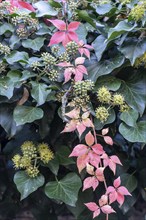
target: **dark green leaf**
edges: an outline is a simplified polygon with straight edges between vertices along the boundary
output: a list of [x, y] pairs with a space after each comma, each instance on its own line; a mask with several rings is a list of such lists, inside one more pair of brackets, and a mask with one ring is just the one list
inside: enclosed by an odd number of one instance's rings
[[40, 175], [34, 178], [30, 178], [25, 172], [26, 171], [19, 171], [15, 174], [14, 179], [14, 181], [17, 187], [17, 188], [21, 195], [21, 200], [25, 199], [25, 198], [33, 192], [35, 191], [44, 184], [45, 180], [43, 175]]
[[145, 51], [146, 53], [146, 38], [139, 39], [135, 38], [128, 38], [124, 43], [119, 49], [120, 52], [123, 53], [126, 58], [130, 60], [132, 66], [133, 65], [134, 65], [136, 59], [144, 54]]
[[31, 93], [32, 97], [36, 100], [38, 105], [40, 105], [44, 104], [46, 100], [48, 95], [51, 91], [52, 90], [49, 90], [47, 85], [42, 83], [39, 83], [31, 81], [32, 87]]
[[136, 122], [138, 118], [138, 112], [136, 110], [130, 109], [131, 110], [121, 113], [120, 118], [120, 119], [126, 123], [128, 125], [134, 127], [136, 124]]
[[146, 121], [141, 121], [137, 123], [136, 122], [135, 127], [131, 127], [125, 124], [126, 123], [121, 123], [119, 127], [119, 130], [121, 134], [122, 134], [125, 139], [131, 142], [139, 142], [146, 143]]
[[129, 32], [133, 30], [134, 29], [136, 25], [132, 25], [125, 20], [124, 21], [120, 21], [114, 28], [110, 28], [108, 32], [108, 41], [111, 40], [115, 39], [117, 37], [122, 34], [126, 32]]
[[27, 63], [29, 56], [28, 58], [28, 53], [25, 52], [13, 51], [11, 54], [6, 57], [6, 61], [10, 64], [12, 64], [16, 62], [22, 62]]
[[73, 173], [69, 173], [62, 179], [58, 181], [56, 181], [48, 182], [45, 187], [45, 193], [49, 198], [63, 201], [64, 203], [69, 205], [71, 206], [75, 206], [78, 196], [79, 188], [80, 190], [81, 186], [82, 186], [81, 181], [77, 174]]
[[2, 35], [6, 32], [9, 31], [10, 32], [14, 32], [14, 29], [12, 24], [4, 22], [1, 26], [0, 24], [0, 35]]
[[115, 91], [116, 91], [120, 88], [121, 84], [121, 80], [115, 77], [111, 76], [102, 76], [104, 77], [100, 77], [97, 81], [95, 85], [95, 91], [97, 91], [100, 87], [105, 86], [110, 90]]
[[79, 17], [90, 24], [95, 28], [96, 28], [96, 25], [94, 21], [91, 17], [86, 10], [77, 10], [77, 13]]
[[71, 158], [68, 156], [71, 154], [71, 150], [66, 146], [61, 146], [57, 152], [56, 155], [60, 164], [62, 165], [66, 165], [75, 164], [75, 161]]
[[36, 16], [38, 17], [42, 17], [46, 15], [52, 16], [56, 16], [58, 13], [58, 11], [53, 8], [48, 2], [42, 1], [38, 1], [40, 2], [35, 3], [35, 7], [37, 8]]
[[136, 188], [138, 184], [137, 180], [131, 173], [131, 175], [127, 173], [125, 173], [120, 176], [121, 178], [121, 184], [127, 188], [130, 193], [132, 193]]
[[41, 37], [38, 37], [33, 40], [29, 39], [25, 40], [22, 41], [22, 46], [26, 48], [30, 48], [36, 51], [39, 51], [40, 49], [44, 44], [44, 42], [45, 38]]
[[97, 57], [97, 58], [99, 62], [101, 58], [103, 53], [104, 53], [105, 50], [107, 46], [107, 42], [105, 40], [107, 39], [102, 35], [100, 35], [93, 41], [92, 46], [94, 47], [95, 53]]
[[110, 4], [102, 4], [96, 7], [96, 11], [99, 15], [103, 15], [109, 13], [113, 8], [114, 7]]
[[17, 125], [22, 125], [26, 123], [30, 123], [34, 121], [42, 118], [43, 116], [43, 110], [39, 108], [27, 106], [17, 106], [14, 111], [14, 120], [15, 120]]
[[10, 99], [13, 95], [14, 85], [10, 78], [5, 76], [6, 77], [1, 77], [0, 80], [0, 95], [5, 96]]
[[125, 59], [124, 56], [119, 55], [119, 56], [114, 57], [108, 60], [101, 61], [93, 64], [86, 69], [88, 69], [89, 79], [95, 82], [96, 82], [97, 78], [100, 76], [109, 74], [115, 69], [119, 67], [123, 64]]
[[48, 162], [50, 163], [47, 164], [47, 168], [48, 166], [49, 168], [53, 174], [57, 175], [58, 174], [59, 166], [59, 162], [57, 158], [56, 157], [52, 160]]

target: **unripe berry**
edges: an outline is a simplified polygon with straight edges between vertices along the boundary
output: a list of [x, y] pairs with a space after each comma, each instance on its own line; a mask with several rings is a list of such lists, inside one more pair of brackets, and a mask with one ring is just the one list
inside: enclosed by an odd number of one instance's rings
[[38, 168], [33, 166], [29, 166], [26, 170], [26, 174], [27, 173], [29, 177], [34, 178], [38, 176], [39, 172]]
[[99, 89], [97, 92], [97, 94], [98, 100], [102, 103], [108, 103], [108, 105], [111, 101], [111, 94], [107, 88], [103, 86], [100, 88]]
[[113, 104], [116, 105], [123, 105], [124, 103], [124, 97], [120, 94], [117, 94], [113, 95]]

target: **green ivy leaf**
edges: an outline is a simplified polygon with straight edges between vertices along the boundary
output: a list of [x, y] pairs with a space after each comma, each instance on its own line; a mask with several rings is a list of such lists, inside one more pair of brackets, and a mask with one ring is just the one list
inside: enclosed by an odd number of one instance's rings
[[6, 76], [2, 77], [0, 79], [0, 95], [5, 96], [9, 99], [13, 96], [14, 84], [10, 78]]
[[81, 185], [81, 180], [78, 176], [77, 174], [73, 173], [69, 173], [62, 179], [58, 181], [56, 181], [48, 182], [45, 187], [45, 193], [49, 198], [63, 201], [64, 203], [69, 205], [71, 206], [75, 206], [76, 202], [78, 198], [78, 194], [80, 187], [81, 189], [82, 183]]
[[95, 91], [97, 91], [100, 87], [104, 86], [108, 88], [109, 90], [116, 91], [120, 88], [121, 84], [121, 80], [115, 77], [111, 76], [103, 76], [103, 77], [101, 76], [97, 81], [95, 85]]
[[101, 58], [103, 53], [104, 53], [105, 50], [107, 46], [107, 41], [104, 41], [107, 39], [102, 35], [100, 35], [93, 41], [92, 46], [94, 47], [95, 53], [97, 57], [97, 58], [99, 62]]
[[15, 45], [18, 45], [16, 44], [20, 43], [20, 38], [16, 35], [12, 35], [9, 41], [10, 44], [10, 48], [13, 49], [14, 49]]
[[36, 100], [38, 105], [40, 105], [44, 104], [46, 100], [48, 95], [51, 91], [52, 90], [49, 90], [47, 85], [42, 83], [39, 83], [31, 81], [32, 87], [31, 93], [32, 97]]
[[59, 170], [59, 162], [57, 158], [55, 157], [53, 160], [49, 161], [47, 165], [45, 166], [49, 167], [49, 168], [53, 174], [57, 175]]
[[127, 173], [125, 173], [120, 176], [122, 185], [126, 187], [131, 194], [136, 188], [138, 184], [137, 179], [135, 178], [136, 177]]
[[0, 24], [0, 35], [2, 35], [6, 32], [9, 31], [10, 32], [14, 32], [14, 28], [12, 24], [4, 22], [1, 26]]
[[30, 123], [34, 121], [42, 118], [43, 116], [43, 110], [39, 108], [27, 106], [17, 106], [14, 111], [14, 119], [17, 125], [22, 125], [26, 123]]
[[52, 16], [56, 16], [58, 13], [58, 11], [53, 8], [48, 2], [42, 1], [40, 1], [34, 4], [37, 9], [36, 16], [38, 17], [42, 17], [46, 15]]
[[136, 120], [137, 122], [138, 116], [139, 116], [137, 111], [132, 109], [130, 109], [130, 110], [122, 113], [121, 112], [120, 119], [128, 125], [132, 127], [134, 127], [136, 124]]
[[99, 15], [103, 15], [109, 13], [113, 8], [114, 7], [110, 4], [102, 4], [96, 7], [96, 11]]
[[25, 172], [26, 171], [18, 171], [14, 176], [14, 183], [16, 184], [17, 188], [21, 195], [21, 200], [25, 199], [25, 198], [33, 192], [35, 191], [44, 184], [45, 180], [43, 175], [41, 175], [41, 174], [34, 178], [30, 178]]
[[142, 115], [144, 111], [146, 103], [145, 83], [145, 81], [144, 79], [140, 79], [140, 75], [139, 78], [134, 78], [126, 82], [124, 81], [123, 80], [120, 89], [117, 91], [120, 92], [122, 94], [123, 94], [124, 97], [129, 106], [137, 111]]
[[120, 132], [126, 140], [127, 140], [134, 143], [135, 142], [139, 142], [146, 143], [146, 121], [141, 121], [137, 123], [136, 122], [135, 127], [131, 127], [125, 124], [126, 123], [121, 123], [119, 127], [119, 130]]
[[16, 62], [20, 62], [27, 63], [29, 56], [28, 58], [28, 53], [25, 52], [13, 51], [11, 54], [6, 57], [6, 61], [10, 64], [12, 64]]
[[95, 29], [96, 27], [96, 25], [94, 21], [91, 17], [87, 12], [86, 10], [77, 10], [77, 14], [79, 17], [80, 18], [92, 25]]
[[104, 61], [97, 62], [93, 64], [86, 69], [88, 69], [89, 79], [95, 82], [96, 82], [97, 78], [100, 76], [109, 74], [114, 70], [119, 67], [123, 64], [125, 59], [124, 56], [119, 55], [119, 56], [114, 57], [108, 60], [104, 60]]
[[44, 44], [44, 42], [45, 38], [41, 37], [38, 37], [32, 40], [32, 39], [23, 40], [22, 42], [22, 46], [26, 48], [30, 48], [36, 51], [39, 51]]
[[66, 166], [71, 164], [75, 164], [75, 161], [70, 157], [68, 156], [71, 154], [71, 150], [66, 146], [61, 146], [57, 152], [56, 155], [60, 165], [65, 165]]
[[133, 65], [134, 65], [136, 59], [141, 56], [146, 52], [146, 38], [139, 39], [135, 38], [129, 38], [123, 42], [125, 43], [120, 47], [119, 46], [119, 51], [124, 54], [125, 57], [130, 60], [132, 66]]
[[114, 28], [110, 28], [108, 32], [108, 41], [111, 40], [115, 39], [117, 37], [122, 34], [126, 32], [129, 32], [133, 30], [136, 26], [136, 24], [134, 25], [132, 25], [125, 20], [124, 21], [120, 21]]

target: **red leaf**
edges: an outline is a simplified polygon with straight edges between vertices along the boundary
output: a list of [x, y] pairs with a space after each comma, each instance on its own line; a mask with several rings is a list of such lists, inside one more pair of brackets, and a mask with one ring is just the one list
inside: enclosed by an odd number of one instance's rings
[[65, 32], [57, 31], [59, 32], [54, 33], [51, 38], [50, 41], [49, 45], [47, 46], [50, 46], [54, 44], [58, 44], [58, 43], [62, 42], [65, 36]]
[[65, 27], [67, 27], [65, 22], [61, 20], [57, 20], [59, 19], [52, 20], [48, 19], [57, 29], [62, 30], [66, 30], [67, 28]]

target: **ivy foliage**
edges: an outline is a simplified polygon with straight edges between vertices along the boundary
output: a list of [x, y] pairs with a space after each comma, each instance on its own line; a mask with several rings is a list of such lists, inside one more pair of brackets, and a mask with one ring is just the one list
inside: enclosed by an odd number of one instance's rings
[[[82, 192], [81, 187], [81, 180], [85, 176], [84, 171], [80, 178], [73, 158], [69, 158], [72, 148], [79, 141], [75, 133], [69, 134], [60, 134], [64, 127], [64, 119], [61, 113], [62, 106], [65, 105], [62, 94], [69, 88], [71, 83], [63, 84], [63, 73], [60, 71], [58, 76], [46, 70], [43, 53], [51, 53], [52, 47], [47, 46], [54, 31], [54, 27], [49, 21], [52, 17], [63, 19], [62, 10], [63, 4], [59, 1], [50, 0], [48, 1], [28, 1], [35, 8], [34, 12], [22, 8], [14, 13], [9, 13], [6, 6], [0, 6], [0, 125], [1, 153], [0, 157], [1, 161], [0, 173], [1, 177], [0, 186], [1, 193], [0, 198], [0, 215], [4, 220], [15, 217], [19, 209], [25, 207], [29, 208], [37, 220], [56, 220], [58, 216], [66, 212], [73, 214], [77, 220], [87, 219], [92, 220], [92, 216], [83, 204], [96, 196], [99, 197], [100, 191], [93, 193], [92, 191]], [[111, 215], [112, 220], [122, 219], [126, 220], [131, 213], [131, 208], [141, 199], [146, 201], [146, 189], [145, 175], [146, 167], [145, 163], [146, 155], [146, 113], [145, 111], [146, 103], [146, 16], [145, 11], [136, 10], [136, 7], [143, 4], [146, 10], [146, 2], [125, 0], [115, 1], [104, 1], [104, 2], [92, 0], [88, 2], [84, 1], [73, 9], [69, 0], [68, 17], [69, 21], [78, 20], [81, 24], [77, 32], [79, 39], [93, 46], [90, 59], [85, 61], [88, 73], [88, 79], [94, 82], [95, 86], [90, 95], [91, 101], [91, 111], [94, 118], [95, 127], [99, 134], [99, 138], [103, 142], [100, 132], [102, 128], [106, 128], [110, 126], [110, 135], [114, 140], [114, 144], [112, 148], [105, 146], [111, 154], [116, 152], [123, 163], [123, 168], [119, 167], [116, 175], [120, 174], [122, 182], [133, 195], [121, 208], [116, 207], [118, 215]], [[46, 142], [50, 147], [54, 153], [54, 159], [45, 164], [41, 163], [41, 174], [35, 178], [31, 178], [23, 171], [19, 171], [14, 174], [13, 165], [11, 160], [14, 155], [20, 153], [20, 147], [24, 142], [29, 140], [35, 143]], [[108, 119], [102, 123], [99, 119], [95, 118], [95, 114], [94, 107], [99, 105], [96, 95], [98, 90], [101, 86], [105, 86], [113, 93], [121, 93], [130, 108], [128, 112], [119, 113], [117, 108], [111, 109], [110, 114]], [[7, 46], [9, 50], [3, 51], [2, 46]], [[38, 199], [41, 206], [38, 210]], [[24, 203], [19, 202], [20, 196]], [[11, 182], [14, 176], [14, 183]], [[61, 46], [59, 50], [64, 50]]]

